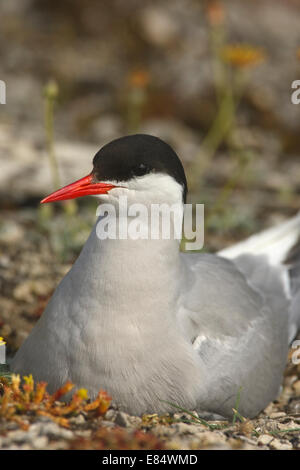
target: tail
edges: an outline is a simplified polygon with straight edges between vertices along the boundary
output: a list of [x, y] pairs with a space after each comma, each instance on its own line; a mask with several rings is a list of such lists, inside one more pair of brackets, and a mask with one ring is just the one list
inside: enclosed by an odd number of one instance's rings
[[300, 211], [296, 216], [279, 225], [252, 236], [244, 241], [236, 244], [219, 252], [219, 255], [226, 258], [233, 259], [245, 254], [249, 255], [263, 255], [267, 258], [269, 265], [281, 268], [282, 276], [282, 282], [284, 285], [285, 291], [290, 299], [289, 321], [290, 335], [290, 340], [292, 340], [300, 329]]

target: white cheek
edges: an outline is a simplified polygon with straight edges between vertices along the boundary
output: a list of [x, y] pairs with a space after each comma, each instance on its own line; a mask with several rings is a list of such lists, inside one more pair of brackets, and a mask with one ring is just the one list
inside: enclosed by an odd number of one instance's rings
[[136, 191], [136, 197], [143, 198], [149, 200], [147, 201], [172, 203], [177, 202], [182, 202], [182, 198], [183, 190], [182, 186], [177, 182], [170, 176], [164, 174], [156, 173], [150, 173], [150, 174], [137, 178], [134, 180], [130, 181], [128, 186], [130, 190], [131, 189]]
[[96, 195], [100, 202], [110, 203], [116, 203], [120, 197], [126, 196], [131, 204], [137, 202], [148, 204], [152, 202], [155, 203], [171, 203], [182, 202], [183, 187], [174, 180], [176, 179], [164, 174], [152, 173], [144, 176], [134, 178], [126, 182], [106, 181], [104, 182], [118, 187], [112, 189], [106, 194]]

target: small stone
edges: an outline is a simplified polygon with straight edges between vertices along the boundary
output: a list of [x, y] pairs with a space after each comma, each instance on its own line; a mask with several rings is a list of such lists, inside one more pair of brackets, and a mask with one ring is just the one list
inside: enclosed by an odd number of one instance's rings
[[99, 419], [99, 425], [103, 427], [110, 428], [111, 428], [115, 427], [115, 423], [111, 421], [107, 421], [102, 419]]
[[181, 422], [179, 423], [175, 423], [170, 426], [174, 428], [175, 428], [177, 433], [181, 435], [190, 434], [194, 434], [199, 432], [199, 427], [197, 426]]
[[10, 220], [1, 225], [0, 230], [0, 241], [6, 244], [10, 244], [12, 245], [16, 244], [22, 240], [24, 236], [24, 231], [21, 226], [15, 222], [11, 220]]
[[296, 414], [300, 413], [300, 400], [298, 399], [293, 399], [295, 400], [291, 400], [288, 406], [287, 410], [289, 414]]
[[176, 21], [169, 13], [158, 7], [149, 7], [142, 10], [140, 16], [140, 22], [142, 31], [147, 40], [153, 44], [160, 46], [166, 46], [173, 42], [177, 37], [179, 33], [179, 29]]
[[287, 441], [283, 442], [278, 439], [273, 439], [271, 443], [270, 442], [270, 447], [275, 450], [291, 450], [293, 447], [292, 443], [291, 443]]
[[294, 374], [294, 375], [289, 376], [285, 378], [285, 386], [289, 386], [289, 387], [293, 386], [294, 383], [298, 381], [298, 376]]
[[28, 444], [21, 444], [23, 445], [15, 446], [17, 445], [12, 445], [7, 448], [7, 450], [32, 450], [32, 447]]
[[275, 419], [282, 418], [286, 416], [286, 413], [284, 412], [274, 412], [272, 413], [268, 416], [272, 419]]
[[32, 295], [32, 282], [28, 280], [27, 280], [17, 285], [13, 292], [13, 295], [16, 300], [31, 302], [35, 299]]
[[141, 426], [142, 424], [142, 419], [140, 417], [136, 416], [131, 416], [131, 426], [136, 427], [136, 428]]
[[10, 263], [10, 260], [9, 256], [5, 255], [6, 254], [1, 254], [0, 259], [0, 267], [5, 268], [9, 267]]
[[109, 421], [113, 421], [116, 416], [116, 411], [112, 409], [110, 409], [106, 412], [105, 417], [105, 419]]
[[295, 392], [297, 397], [299, 397], [300, 395], [300, 380], [297, 380], [292, 386], [292, 387]]
[[122, 427], [129, 427], [131, 423], [130, 424], [129, 416], [124, 412], [120, 412], [122, 411], [118, 412], [116, 417], [115, 420], [115, 424], [116, 424]]
[[8, 422], [6, 426], [6, 428], [8, 431], [13, 430], [18, 430], [19, 428], [18, 424], [14, 422]]
[[53, 423], [53, 421], [47, 416], [40, 415], [36, 417], [35, 422], [31, 427], [31, 429], [35, 426], [36, 426], [40, 423]]
[[171, 440], [167, 441], [167, 446], [168, 450], [177, 450], [182, 449], [182, 443], [180, 441], [176, 441], [175, 439], [173, 440]]
[[[279, 431], [286, 432], [287, 429], [290, 429], [299, 428], [299, 422], [296, 421], [296, 419], [292, 420], [287, 419], [286, 421], [285, 419], [283, 423], [277, 423], [277, 427]], [[286, 434], [282, 435], [285, 436]]]
[[264, 435], [259, 436], [258, 441], [257, 441], [259, 445], [266, 445], [266, 446], [270, 444], [270, 443], [274, 438], [271, 436], [266, 434], [262, 434]]
[[73, 417], [69, 419], [69, 421], [71, 424], [80, 425], [85, 423], [85, 419], [83, 415], [82, 414], [78, 414], [80, 415]]
[[52, 422], [47, 422], [49, 423], [39, 423], [40, 429], [40, 434], [46, 436], [51, 439], [72, 439], [74, 436], [73, 432], [69, 430], [59, 427], [56, 423]]
[[48, 440], [46, 436], [38, 436], [40, 437], [36, 437], [33, 441], [32, 439], [32, 444], [34, 448], [38, 450], [45, 449], [47, 447], [48, 441]]
[[30, 441], [31, 437], [29, 433], [25, 431], [19, 430], [15, 431], [13, 431], [9, 433], [7, 437], [12, 441], [15, 443], [17, 443], [21, 444]]
[[268, 416], [270, 416], [271, 412], [272, 414], [276, 408], [275, 407], [274, 403], [272, 402], [264, 409], [264, 413]]
[[207, 447], [217, 447], [226, 444], [226, 436], [220, 433], [219, 433], [212, 431], [205, 431], [198, 435], [200, 439], [201, 445]]

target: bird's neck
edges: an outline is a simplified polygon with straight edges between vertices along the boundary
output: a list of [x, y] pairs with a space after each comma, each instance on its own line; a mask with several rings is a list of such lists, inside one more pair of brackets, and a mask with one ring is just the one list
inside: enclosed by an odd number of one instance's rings
[[144, 318], [149, 317], [149, 321], [155, 315], [162, 315], [166, 316], [174, 312], [178, 294], [181, 274], [179, 241], [174, 239], [165, 240], [160, 237], [156, 239], [111, 239], [101, 240], [97, 235], [97, 225], [98, 221], [94, 227], [79, 257], [72, 270], [74, 275], [82, 279], [93, 303], [98, 301], [104, 315], [122, 315], [134, 317], [142, 314]]

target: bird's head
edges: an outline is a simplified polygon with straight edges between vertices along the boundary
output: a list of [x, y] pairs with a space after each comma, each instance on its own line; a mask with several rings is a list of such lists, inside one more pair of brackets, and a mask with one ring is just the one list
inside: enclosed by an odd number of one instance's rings
[[130, 203], [167, 203], [171, 204], [185, 201], [187, 190], [187, 183], [183, 167], [177, 155], [169, 145], [157, 137], [141, 134], [122, 137], [115, 140], [102, 147], [96, 154], [93, 160], [93, 170], [89, 175], [56, 191], [45, 198], [40, 202], [45, 203], [76, 198], [88, 195], [93, 195], [99, 197], [101, 202], [115, 203], [121, 195], [127, 197]]

